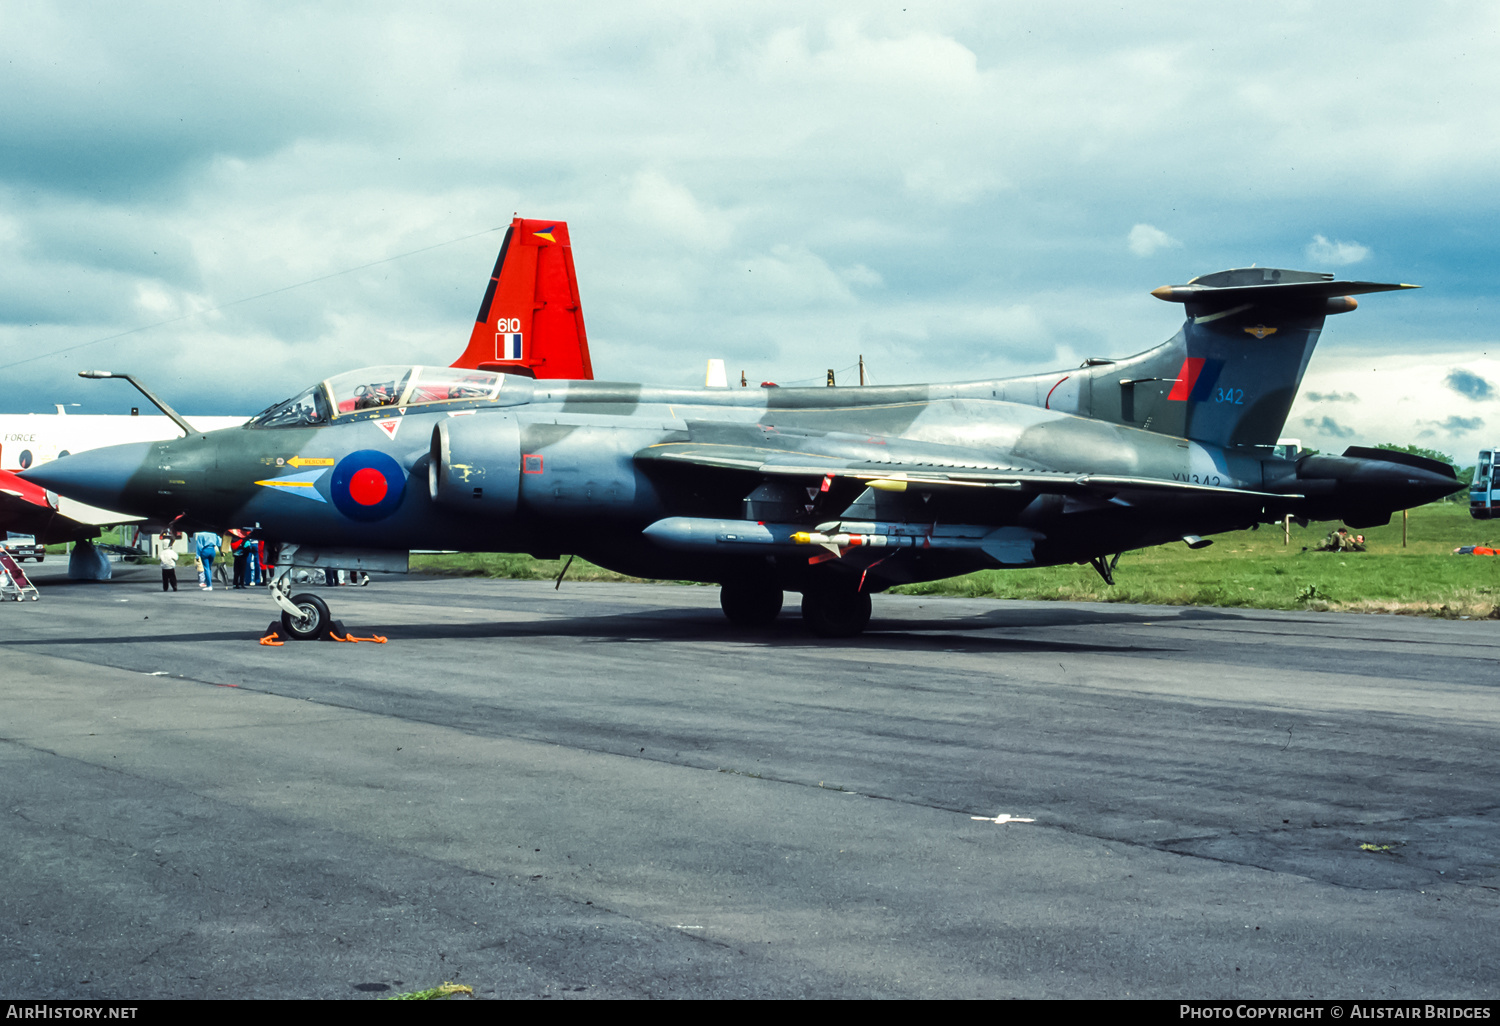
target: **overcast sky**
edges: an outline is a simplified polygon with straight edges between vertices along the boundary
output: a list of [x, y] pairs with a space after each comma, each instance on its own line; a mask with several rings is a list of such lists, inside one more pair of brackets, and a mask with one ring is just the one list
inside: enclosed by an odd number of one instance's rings
[[0, 0], [0, 410], [120, 412], [140, 401], [122, 385], [76, 379], [88, 367], [137, 372], [185, 413], [251, 413], [325, 375], [376, 362], [450, 363], [464, 347], [502, 232], [513, 214], [568, 221], [597, 376], [697, 384], [710, 356], [757, 381], [812, 382], [865, 356], [875, 383], [971, 379], [1075, 366], [1085, 356], [1128, 356], [1170, 337], [1182, 313], [1149, 290], [1251, 262], [1423, 285], [1421, 292], [1363, 297], [1358, 312], [1330, 319], [1286, 433], [1326, 449], [1386, 441], [1430, 445], [1472, 463], [1474, 448], [1500, 434], [1500, 353], [1495, 352], [1500, 186], [1500, 6], [1485, 4], [1303, 3], [631, 3], [294, 5], [290, 3], [70, 4]]

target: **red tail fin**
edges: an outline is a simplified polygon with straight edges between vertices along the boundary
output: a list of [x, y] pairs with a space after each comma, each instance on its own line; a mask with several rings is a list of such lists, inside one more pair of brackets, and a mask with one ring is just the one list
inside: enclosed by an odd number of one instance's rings
[[515, 218], [508, 229], [468, 345], [453, 367], [505, 371], [550, 379], [593, 379], [593, 375], [567, 227], [565, 222]]

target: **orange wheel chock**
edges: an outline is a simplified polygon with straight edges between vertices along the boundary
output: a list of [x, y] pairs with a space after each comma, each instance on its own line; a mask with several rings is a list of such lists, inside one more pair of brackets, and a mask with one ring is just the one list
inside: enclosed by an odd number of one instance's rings
[[335, 633], [330, 632], [329, 637], [332, 640], [338, 642], [357, 643], [361, 642], [386, 643], [388, 639], [384, 636], [376, 635], [366, 638], [355, 637], [352, 633], [342, 637]]

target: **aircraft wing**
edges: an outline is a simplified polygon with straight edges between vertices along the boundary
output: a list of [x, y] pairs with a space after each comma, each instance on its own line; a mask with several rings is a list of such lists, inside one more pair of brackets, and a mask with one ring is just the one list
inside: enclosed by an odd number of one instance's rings
[[998, 464], [878, 461], [850, 459], [771, 448], [723, 444], [697, 444], [691, 442], [658, 444], [636, 453], [637, 462], [699, 467], [706, 471], [737, 471], [754, 473], [767, 478], [823, 478], [859, 482], [883, 491], [986, 488], [1010, 492], [1122, 499], [1175, 496], [1213, 498], [1245, 505], [1283, 504], [1301, 496], [1131, 476], [1104, 475], [1010, 467]]

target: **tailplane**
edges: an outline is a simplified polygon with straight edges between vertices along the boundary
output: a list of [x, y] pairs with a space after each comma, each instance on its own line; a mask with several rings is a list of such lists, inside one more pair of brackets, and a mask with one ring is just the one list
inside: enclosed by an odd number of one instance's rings
[[1152, 294], [1162, 300], [1185, 304], [1187, 320], [1174, 338], [1151, 350], [1120, 361], [1090, 360], [1078, 371], [1007, 382], [1004, 398], [1024, 401], [1031, 390], [1048, 407], [1219, 446], [1273, 446], [1283, 427], [1327, 316], [1356, 309], [1355, 295], [1414, 288], [1410, 285], [1337, 280], [1330, 274], [1269, 268], [1242, 268], [1201, 276], [1184, 285], [1159, 287]]
[[501, 371], [548, 379], [593, 379], [593, 374], [566, 222], [515, 218], [508, 229], [466, 349], [452, 367]]

